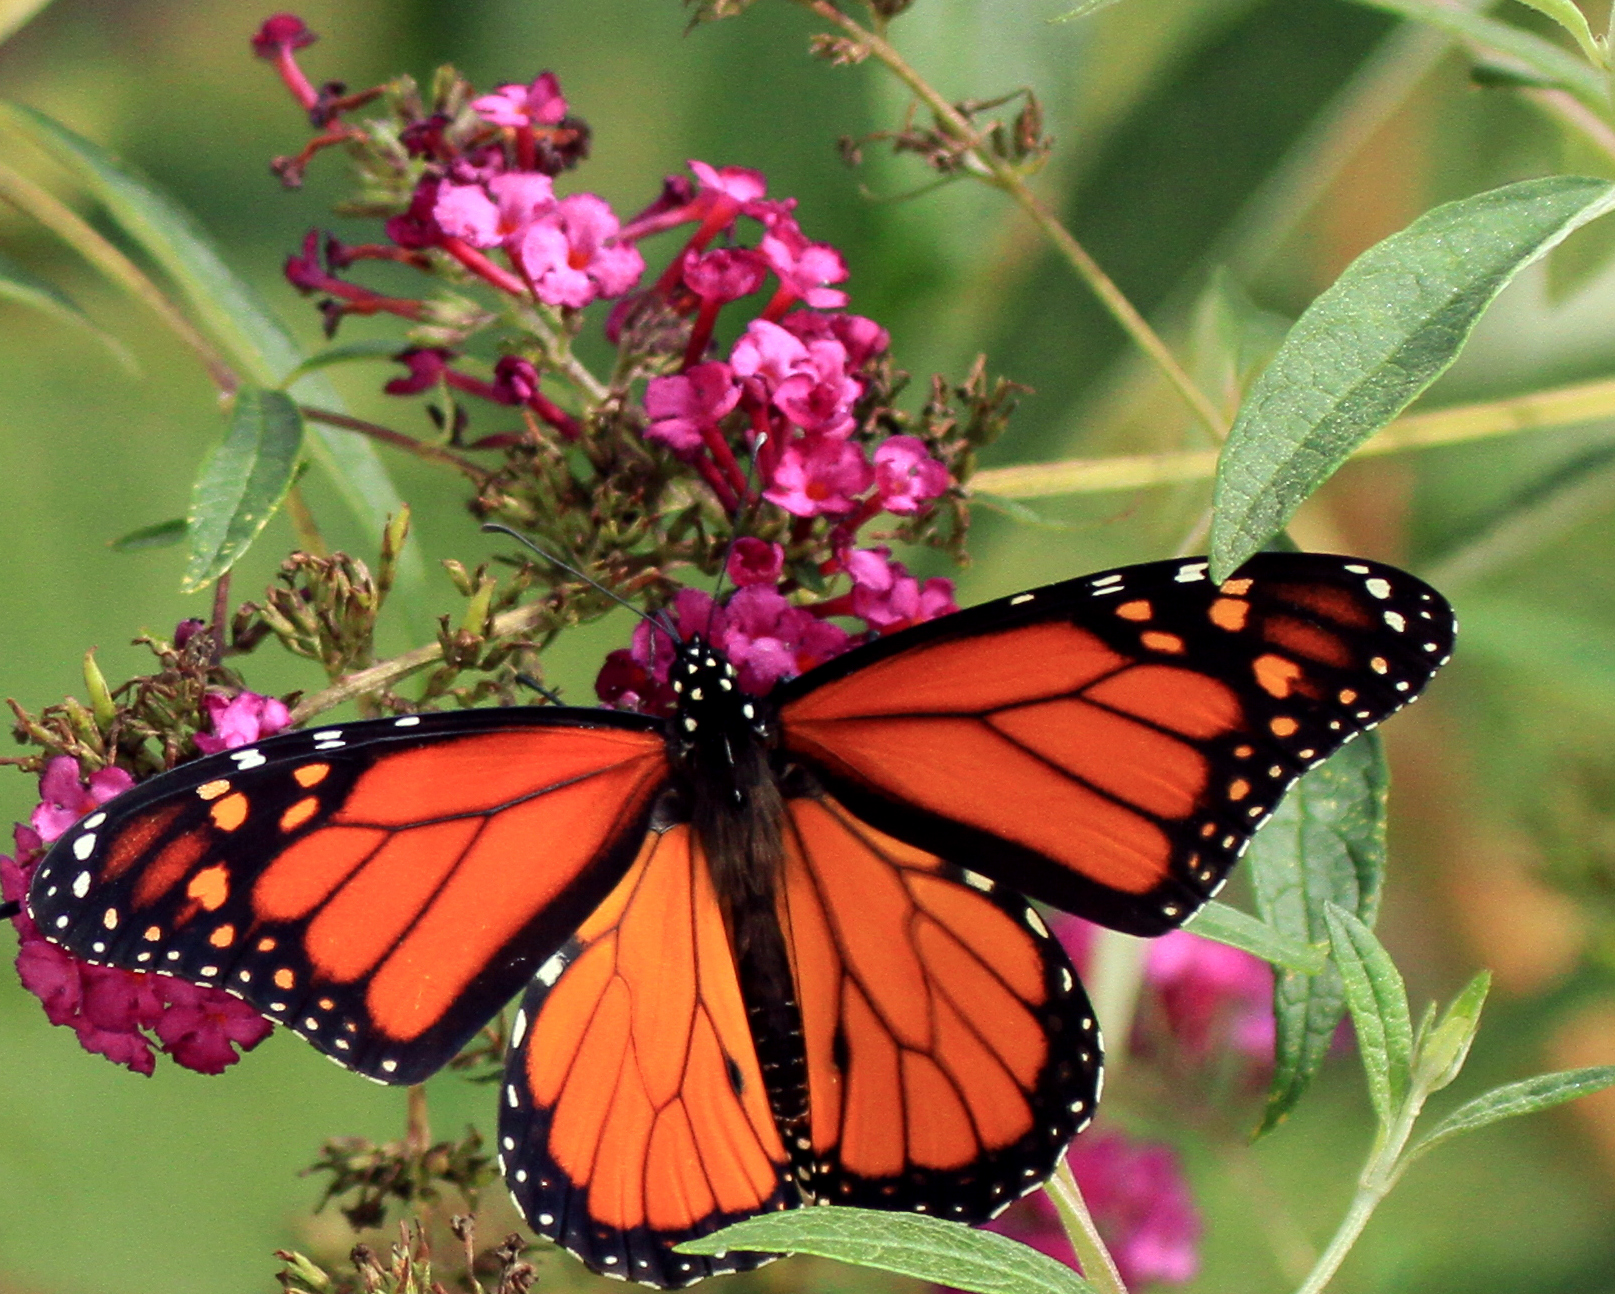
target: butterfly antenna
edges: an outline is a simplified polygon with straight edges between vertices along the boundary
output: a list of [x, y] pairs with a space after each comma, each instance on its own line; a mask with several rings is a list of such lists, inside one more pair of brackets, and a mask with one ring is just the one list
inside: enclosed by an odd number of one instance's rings
[[564, 705], [560, 695], [556, 690], [546, 687], [531, 675], [524, 671], [520, 671], [514, 675], [516, 681], [541, 695], [552, 704], [559, 706]]
[[489, 522], [482, 525], [481, 530], [485, 533], [502, 533], [522, 544], [549, 562], [588, 584], [609, 598], [657, 628], [661, 627], [655, 617], [623, 598], [588, 575], [538, 546], [525, 536], [502, 524]]
[[[750, 511], [750, 501], [756, 480], [758, 455], [768, 436], [768, 432], [759, 432], [750, 457], [742, 502], [742, 517]], [[721, 604], [723, 583], [727, 573], [728, 561], [739, 534], [734, 534], [726, 547], [712, 596], [713, 600], [713, 615]], [[709, 615], [708, 636], [711, 637], [712, 629]]]

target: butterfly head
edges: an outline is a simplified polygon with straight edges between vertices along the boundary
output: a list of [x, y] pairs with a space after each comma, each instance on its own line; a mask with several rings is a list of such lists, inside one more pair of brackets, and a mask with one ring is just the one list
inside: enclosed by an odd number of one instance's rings
[[731, 744], [737, 739], [767, 739], [770, 730], [764, 706], [754, 697], [742, 691], [736, 669], [722, 651], [697, 635], [680, 644], [668, 678], [678, 700], [672, 722], [676, 741], [686, 750], [702, 744], [714, 749], [727, 737]]

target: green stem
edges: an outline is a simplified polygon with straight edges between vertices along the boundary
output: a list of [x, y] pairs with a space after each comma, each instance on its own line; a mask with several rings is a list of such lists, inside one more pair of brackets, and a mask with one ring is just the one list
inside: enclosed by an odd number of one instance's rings
[[443, 447], [413, 438], [389, 428], [347, 415], [302, 404], [299, 408], [306, 419], [366, 435], [431, 461], [452, 466], [464, 474], [480, 487], [487, 484], [492, 474], [473, 462]]
[[[1400, 418], [1366, 441], [1352, 457], [1360, 457], [1433, 447], [1523, 431], [1566, 427], [1615, 416], [1615, 380], [1607, 379], [1497, 400], [1447, 408]], [[971, 489], [1008, 498], [1032, 498], [1133, 489], [1213, 477], [1218, 456], [1216, 450], [1190, 450], [1154, 454], [1113, 456], [1007, 467], [977, 472], [970, 480]]]
[[932, 111], [939, 125], [954, 139], [969, 146], [964, 154], [968, 170], [1009, 194], [1024, 210], [1132, 340], [1151, 359], [1207, 428], [1220, 440], [1227, 436], [1228, 421], [1194, 382], [1156, 332], [1080, 243], [1033, 193], [1018, 169], [976, 144], [976, 134], [969, 120], [941, 95], [879, 35], [855, 22], [828, 0], [794, 0], [839, 29], [884, 65]]
[[151, 309], [176, 337], [194, 352], [223, 396], [232, 395], [241, 383], [237, 375], [213, 347], [147, 275], [137, 265], [72, 210], [44, 188], [0, 162], [0, 197], [26, 212], [76, 250], [97, 269]]
[[1071, 1241], [1086, 1280], [1100, 1294], [1128, 1294], [1115, 1263], [1099, 1234], [1067, 1160], [1062, 1159], [1054, 1175], [1047, 1184], [1046, 1188], [1060, 1215], [1066, 1232]]

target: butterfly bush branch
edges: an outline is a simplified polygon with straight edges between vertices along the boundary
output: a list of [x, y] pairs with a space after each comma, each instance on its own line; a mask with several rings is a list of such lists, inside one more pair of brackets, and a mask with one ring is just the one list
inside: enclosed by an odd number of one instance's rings
[[820, 49], [836, 62], [854, 62], [871, 56], [883, 65], [931, 111], [937, 129], [930, 149], [909, 148], [926, 153], [928, 162], [942, 170], [962, 169], [1004, 190], [1028, 215], [1126, 333], [1153, 362], [1207, 429], [1221, 441], [1228, 433], [1229, 421], [1196, 383], [1135, 306], [1058, 218], [1054, 216], [1026, 183], [1027, 163], [1035, 165], [1048, 146], [1041, 141], [1039, 113], [1026, 111], [1012, 133], [998, 128], [984, 136], [970, 117], [990, 104], [953, 104], [944, 97], [877, 32], [864, 28], [828, 0], [793, 0], [845, 34], [841, 43]]
[[1099, 1233], [1068, 1162], [1062, 1160], [1055, 1174], [1048, 1182], [1046, 1188], [1054, 1202], [1087, 1280], [1101, 1294], [1128, 1294], [1116, 1264]]

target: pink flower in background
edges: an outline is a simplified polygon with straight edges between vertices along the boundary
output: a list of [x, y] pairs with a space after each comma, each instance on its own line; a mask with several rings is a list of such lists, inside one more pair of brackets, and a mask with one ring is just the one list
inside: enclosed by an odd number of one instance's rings
[[779, 322], [780, 327], [805, 343], [817, 340], [832, 340], [840, 342], [846, 352], [848, 369], [859, 371], [871, 357], [885, 353], [889, 346], [889, 333], [873, 320], [860, 316], [840, 313], [826, 314], [811, 310], [797, 310], [786, 314]]
[[945, 466], [931, 456], [924, 442], [913, 436], [895, 435], [882, 442], [874, 451], [875, 485], [882, 507], [895, 514], [912, 514], [947, 491], [951, 479]]
[[209, 692], [203, 700], [213, 730], [212, 734], [198, 733], [194, 738], [197, 748], [207, 754], [243, 747], [282, 730], [290, 724], [290, 715], [286, 706], [275, 698], [244, 691], [232, 698]]
[[793, 677], [847, 650], [851, 638], [844, 630], [792, 604], [774, 590], [755, 583], [738, 591], [724, 609], [719, 644], [739, 672], [741, 689], [763, 696], [781, 679]]
[[1276, 1030], [1272, 1008], [1273, 974], [1267, 963], [1249, 954], [1180, 929], [1152, 941], [1145, 969], [1146, 984], [1158, 995], [1174, 1039], [1194, 1056], [1204, 1057], [1220, 1044], [1228, 1045], [1258, 1061], [1271, 1062]]
[[879, 632], [890, 632], [951, 613], [958, 609], [953, 599], [953, 581], [938, 577], [931, 578], [922, 586], [901, 562], [892, 559], [889, 548], [855, 549], [845, 557], [845, 566], [854, 583], [851, 601], [852, 611]]
[[807, 346], [783, 327], [763, 320], [754, 320], [733, 346], [729, 361], [738, 376], [754, 380], [764, 400], [770, 400], [785, 381], [800, 374], [809, 374], [813, 371]]
[[272, 1032], [272, 1024], [238, 999], [226, 993], [167, 976], [151, 976], [167, 1007], [151, 1026], [166, 1051], [182, 1066], [203, 1074], [219, 1074], [239, 1058], [235, 1049], [251, 1050]]
[[806, 361], [780, 383], [773, 396], [773, 403], [796, 426], [816, 435], [843, 437], [856, 427], [851, 408], [863, 391], [862, 383], [848, 374], [846, 350], [834, 339], [808, 343]]
[[68, 756], [58, 756], [48, 762], [40, 781], [40, 803], [30, 816], [30, 826], [41, 842], [48, 844], [59, 838], [81, 817], [132, 787], [134, 779], [125, 771], [115, 767], [98, 770], [83, 781], [78, 761]]
[[729, 366], [718, 361], [692, 366], [683, 373], [653, 379], [648, 383], [644, 399], [646, 411], [651, 421], [645, 433], [648, 439], [659, 441], [681, 455], [693, 454], [703, 445], [703, 429], [713, 427], [739, 404], [741, 391]]
[[545, 71], [529, 85], [509, 84], [499, 87], [497, 91], [472, 100], [471, 108], [488, 123], [502, 127], [526, 127], [558, 124], [567, 116], [568, 106], [555, 75]]
[[[1089, 1132], [1075, 1140], [1067, 1159], [1097, 1227], [1129, 1290], [1151, 1284], [1188, 1282], [1196, 1275], [1202, 1223], [1176, 1153], [1166, 1145], [1135, 1140], [1117, 1132]], [[1056, 1209], [1045, 1192], [1039, 1191], [1016, 1203], [987, 1228], [1020, 1241], [1080, 1271], [1080, 1267]]]
[[827, 286], [847, 280], [848, 271], [842, 255], [832, 245], [809, 241], [793, 218], [787, 215], [776, 220], [760, 242], [759, 250], [781, 282], [782, 288], [778, 309], [783, 311], [789, 302], [798, 299], [815, 308], [835, 309], [846, 305], [849, 299], [846, 293]]
[[732, 543], [727, 562], [728, 576], [736, 586], [742, 588], [754, 585], [774, 585], [779, 579], [783, 569], [784, 551], [782, 545], [743, 535]]
[[491, 178], [486, 185], [444, 183], [438, 187], [433, 209], [433, 217], [440, 228], [450, 236], [461, 238], [475, 247], [483, 248], [516, 243], [533, 222], [556, 205], [551, 177], [531, 172], [511, 172]]
[[684, 258], [682, 274], [685, 286], [702, 300], [718, 304], [734, 301], [756, 292], [766, 277], [767, 265], [755, 252], [744, 248], [719, 248], [703, 253], [688, 252]]
[[838, 515], [851, 511], [856, 505], [856, 497], [869, 488], [873, 478], [873, 471], [858, 444], [829, 437], [789, 445], [781, 455], [763, 496], [796, 516]]
[[619, 230], [619, 220], [606, 202], [593, 194], [576, 194], [560, 200], [551, 211], [528, 227], [517, 247], [516, 256], [540, 300], [551, 305], [581, 308], [599, 297], [616, 297], [634, 288], [645, 267], [638, 249], [613, 242]]

